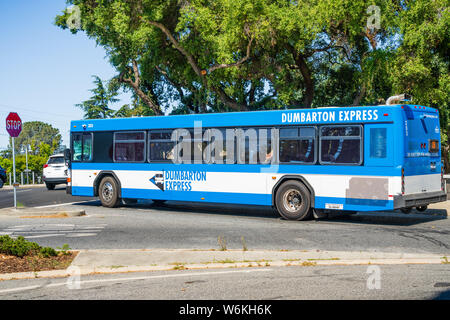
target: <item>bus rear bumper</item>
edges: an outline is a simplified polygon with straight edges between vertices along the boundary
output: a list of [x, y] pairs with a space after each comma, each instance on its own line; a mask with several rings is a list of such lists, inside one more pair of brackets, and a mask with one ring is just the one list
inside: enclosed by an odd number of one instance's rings
[[438, 191], [436, 192], [432, 192], [415, 194], [394, 196], [394, 209], [406, 208], [411, 207], [424, 206], [433, 203], [443, 202], [447, 200], [447, 193], [444, 191]]

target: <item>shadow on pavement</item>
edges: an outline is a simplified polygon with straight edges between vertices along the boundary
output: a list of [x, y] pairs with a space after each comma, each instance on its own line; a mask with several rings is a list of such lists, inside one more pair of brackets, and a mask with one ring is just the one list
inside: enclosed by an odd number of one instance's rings
[[[246, 217], [252, 217], [272, 219], [282, 219], [273, 208], [265, 206], [258, 206], [209, 203], [196, 203], [188, 202], [168, 201], [162, 204], [150, 201], [140, 201], [136, 204], [123, 205], [122, 207], [146, 209], [156, 209], [160, 211], [171, 211], [197, 213]], [[409, 214], [405, 214], [398, 211], [368, 212], [361, 212], [353, 215], [331, 214], [326, 218], [322, 218], [313, 222], [317, 223], [326, 222], [355, 224], [368, 224], [391, 225], [406, 226], [447, 219], [447, 211], [444, 209], [429, 209], [424, 212], [419, 212], [414, 210]], [[95, 206], [98, 202], [90, 202], [89, 205]], [[294, 223], [300, 223], [296, 221], [288, 221]]]

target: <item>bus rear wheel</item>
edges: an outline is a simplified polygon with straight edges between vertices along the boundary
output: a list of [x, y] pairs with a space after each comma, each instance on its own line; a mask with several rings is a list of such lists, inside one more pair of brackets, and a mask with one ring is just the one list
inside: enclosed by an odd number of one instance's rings
[[428, 206], [426, 205], [422, 206], [420, 206], [416, 207], [416, 210], [420, 212], [423, 212], [427, 210]]
[[105, 176], [101, 181], [99, 187], [99, 197], [101, 202], [104, 207], [113, 208], [118, 206], [120, 202], [118, 185], [115, 179], [110, 176]]
[[312, 214], [311, 203], [311, 196], [309, 191], [304, 184], [298, 181], [291, 180], [282, 184], [277, 191], [276, 194], [275, 202], [278, 213], [286, 220], [298, 220], [296, 221], [306, 220], [310, 218]]

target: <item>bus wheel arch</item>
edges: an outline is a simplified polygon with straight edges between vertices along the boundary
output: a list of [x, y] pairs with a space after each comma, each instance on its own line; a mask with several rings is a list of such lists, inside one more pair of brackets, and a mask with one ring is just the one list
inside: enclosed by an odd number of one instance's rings
[[297, 177], [293, 179], [287, 177], [281, 181], [274, 187], [273, 194], [273, 203], [275, 208], [282, 217], [288, 220], [306, 220], [312, 217], [314, 194], [310, 185], [308, 188], [307, 182]]
[[280, 186], [284, 183], [289, 180], [296, 180], [304, 184], [310, 193], [311, 197], [311, 207], [314, 208], [315, 202], [315, 193], [313, 188], [312, 187], [304, 177], [300, 175], [286, 175], [282, 177], [281, 177], [277, 183], [275, 185], [272, 190], [272, 204], [275, 208], [276, 207], [276, 203], [275, 198], [277, 192]]
[[94, 196], [98, 196], [101, 201], [103, 206], [108, 207], [117, 207], [121, 202], [121, 186], [120, 181], [117, 177], [113, 172], [101, 172], [94, 181]]

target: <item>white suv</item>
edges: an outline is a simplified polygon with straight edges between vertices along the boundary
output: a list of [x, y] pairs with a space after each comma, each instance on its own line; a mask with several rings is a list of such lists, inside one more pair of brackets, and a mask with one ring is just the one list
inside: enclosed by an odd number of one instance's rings
[[43, 180], [45, 183], [48, 190], [53, 190], [56, 184], [67, 184], [68, 172], [68, 167], [65, 161], [63, 154], [51, 155], [43, 168]]

